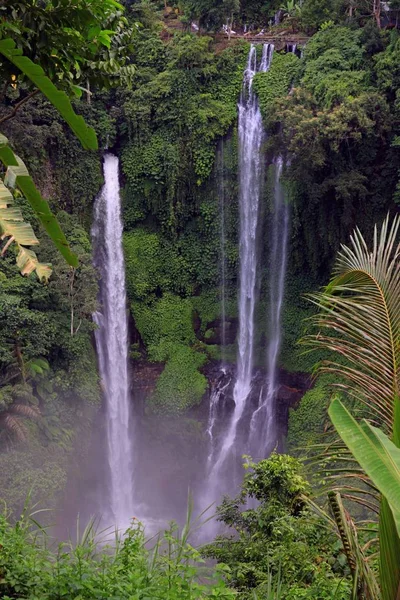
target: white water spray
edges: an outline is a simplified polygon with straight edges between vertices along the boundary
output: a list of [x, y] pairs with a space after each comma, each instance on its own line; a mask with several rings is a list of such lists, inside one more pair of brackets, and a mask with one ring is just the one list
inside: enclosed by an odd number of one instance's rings
[[128, 526], [132, 513], [133, 505], [132, 446], [130, 422], [129, 380], [128, 371], [128, 324], [126, 302], [125, 269], [122, 242], [122, 231], [120, 190], [119, 181], [119, 162], [117, 157], [111, 154], [106, 154], [104, 160], [104, 175], [105, 183], [95, 202], [92, 235], [94, 250], [94, 263], [100, 274], [100, 294], [101, 311], [95, 314], [94, 319], [98, 326], [95, 334], [100, 373], [104, 387], [104, 393], [106, 405], [106, 440], [109, 471], [109, 500], [104, 511], [105, 518], [110, 519], [119, 527]]

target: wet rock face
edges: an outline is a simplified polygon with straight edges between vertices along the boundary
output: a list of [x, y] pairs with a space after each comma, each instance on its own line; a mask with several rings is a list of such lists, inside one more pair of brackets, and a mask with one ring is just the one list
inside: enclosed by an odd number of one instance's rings
[[134, 405], [137, 412], [144, 412], [145, 401], [151, 396], [155, 389], [157, 381], [164, 368], [164, 363], [153, 363], [143, 360], [139, 361], [136, 361], [131, 371], [131, 382], [133, 394], [132, 395]]
[[[207, 419], [211, 395], [215, 389], [221, 389], [218, 411], [218, 420], [220, 430], [227, 423], [234, 408], [233, 391], [236, 378], [236, 365], [223, 365], [219, 362], [214, 362], [207, 365], [204, 372], [209, 382], [209, 387], [202, 404], [198, 411], [198, 417], [205, 420]], [[277, 378], [279, 382], [275, 402], [276, 420], [278, 443], [287, 433], [289, 409], [296, 406], [304, 394], [312, 385], [309, 374], [280, 371]], [[243, 415], [242, 428], [246, 428], [252, 413], [258, 406], [267, 384], [267, 376], [265, 371], [261, 369], [256, 369], [252, 381], [252, 389], [247, 404], [247, 414]]]

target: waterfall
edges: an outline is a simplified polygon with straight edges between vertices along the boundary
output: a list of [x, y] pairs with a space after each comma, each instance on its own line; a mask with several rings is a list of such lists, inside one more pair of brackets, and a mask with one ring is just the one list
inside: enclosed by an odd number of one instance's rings
[[279, 156], [275, 163], [273, 220], [272, 218], [271, 237], [272, 244], [270, 259], [270, 273], [269, 284], [270, 296], [269, 327], [269, 338], [267, 360], [267, 388], [264, 400], [259, 406], [252, 416], [250, 427], [249, 443], [254, 459], [260, 459], [266, 457], [272, 449], [276, 441], [276, 434], [274, 426], [274, 405], [277, 389], [277, 362], [281, 341], [281, 315], [283, 302], [287, 255], [289, 223], [289, 207], [285, 200], [283, 189], [281, 183], [281, 177], [283, 166], [283, 158]]
[[220, 267], [221, 279], [220, 283], [221, 319], [221, 350], [223, 362], [225, 358], [226, 334], [226, 230], [225, 207], [225, 194], [224, 159], [224, 143], [222, 139], [218, 159], [218, 187], [220, 210]]
[[261, 150], [264, 137], [262, 119], [256, 96], [252, 90], [253, 78], [258, 71], [267, 71], [271, 62], [274, 46], [264, 43], [261, 61], [258, 68], [256, 47], [251, 45], [239, 104], [239, 188], [240, 238], [239, 252], [240, 260], [239, 325], [237, 376], [233, 392], [235, 407], [221, 447], [210, 474], [210, 482], [219, 482], [222, 468], [231, 454], [236, 437], [238, 424], [243, 414], [247, 399], [250, 393], [253, 370], [254, 333], [254, 315], [257, 291], [257, 243], [259, 224], [259, 208], [263, 177], [263, 165]]
[[119, 162], [117, 157], [111, 154], [106, 154], [104, 160], [104, 175], [105, 183], [95, 202], [92, 234], [94, 253], [94, 263], [98, 270], [101, 278], [99, 296], [101, 311], [94, 314], [94, 319], [98, 326], [95, 335], [101, 379], [103, 384], [106, 407], [106, 447], [109, 471], [109, 501], [105, 516], [119, 526], [128, 525], [132, 514], [133, 502], [132, 447], [130, 424], [130, 411], [128, 361], [128, 322], [126, 304], [125, 270], [122, 243], [122, 232], [121, 207], [119, 179]]
[[208, 421], [208, 425], [206, 433], [209, 439], [209, 451], [207, 461], [207, 471], [212, 467], [214, 457], [217, 450], [217, 437], [215, 432], [216, 424], [217, 424], [218, 410], [220, 407], [221, 399], [224, 399], [224, 395], [228, 388], [231, 382], [231, 379], [225, 367], [222, 367], [219, 377], [213, 386], [210, 396], [210, 404]]

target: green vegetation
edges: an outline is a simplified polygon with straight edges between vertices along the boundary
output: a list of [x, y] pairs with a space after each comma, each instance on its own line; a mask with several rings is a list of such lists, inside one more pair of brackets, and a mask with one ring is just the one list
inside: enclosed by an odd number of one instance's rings
[[[341, 547], [323, 517], [313, 510], [308, 501], [310, 486], [301, 474], [300, 462], [289, 456], [272, 454], [270, 458], [256, 464], [249, 462], [240, 495], [235, 499], [226, 498], [217, 511], [218, 518], [232, 530], [232, 535], [218, 536], [213, 544], [208, 545], [203, 552], [205, 556], [215, 558], [231, 567], [229, 579], [240, 599], [275, 597], [292, 599], [331, 598], [350, 599], [351, 583], [348, 579], [349, 571]], [[257, 502], [256, 508], [247, 507], [248, 500]], [[279, 592], [280, 596], [268, 595], [274, 589]]]
[[155, 600], [184, 600], [217, 599], [226, 600], [234, 598], [233, 592], [227, 589], [221, 578], [223, 568], [209, 569], [202, 575], [202, 583], [198, 582], [200, 555], [189, 543], [189, 525], [181, 532], [173, 525], [148, 548], [142, 526], [134, 520], [124, 537], [113, 541], [113, 532], [104, 532], [99, 536], [93, 523], [80, 536], [77, 544], [62, 544], [54, 551], [49, 550], [46, 532], [35, 529], [29, 517], [25, 515], [12, 527], [2, 515], [0, 521], [0, 542], [2, 549], [0, 557], [0, 591], [4, 600], [10, 600], [14, 598], [53, 600], [61, 597], [88, 600], [95, 598], [117, 599], [122, 598], [151, 598]]
[[[336, 374], [338, 380], [343, 380], [340, 386], [350, 398], [354, 398], [366, 407], [367, 414], [380, 428], [372, 427], [364, 420], [360, 426], [336, 397], [331, 404], [329, 414], [340, 435], [362, 469], [352, 468], [348, 453], [338, 445], [325, 454], [336, 463], [336, 479], [343, 479], [346, 475], [362, 484], [345, 485], [343, 493], [350, 491], [359, 502], [371, 508], [370, 496], [374, 497], [374, 491], [365, 486], [367, 474], [383, 496], [379, 500], [379, 584], [383, 600], [396, 598], [400, 586], [399, 553], [400, 543], [398, 527], [398, 504], [394, 499], [398, 483], [398, 448], [400, 444], [399, 428], [400, 424], [398, 404], [399, 318], [400, 311], [398, 290], [400, 285], [399, 255], [400, 247], [398, 240], [399, 220], [397, 215], [390, 224], [389, 216], [384, 222], [379, 233], [375, 225], [372, 252], [358, 229], [353, 233], [351, 247], [344, 246], [338, 256], [333, 278], [325, 290], [313, 297], [320, 310], [314, 321], [319, 333], [310, 335], [307, 341], [314, 348], [327, 348], [333, 352], [333, 358], [320, 364], [320, 371]], [[352, 570], [354, 579], [374, 597], [378, 584], [373, 572], [360, 571], [353, 565]], [[357, 545], [353, 553], [362, 555], [363, 551]], [[385, 433], [391, 437], [392, 444]]]
[[[0, 596], [8, 599], [104, 598], [290, 600], [395, 600], [399, 595], [398, 447], [399, 277], [398, 219], [385, 221], [380, 234], [372, 227], [397, 210], [400, 199], [400, 41], [395, 0], [384, 11], [380, 2], [240, 0], [127, 1], [121, 5], [113, 0], [5, 0], [0, 8], [0, 131], [0, 498], [12, 512], [0, 518]], [[28, 494], [50, 508], [58, 505], [86, 458], [97, 423], [101, 392], [93, 340], [99, 274], [92, 267], [90, 235], [92, 203], [102, 184], [101, 161], [105, 147], [120, 155], [127, 287], [131, 324], [132, 362], [156, 375], [143, 383], [143, 406], [138, 402], [138, 421], [151, 443], [143, 470], [165, 449], [174, 478], [166, 482], [161, 463], [156, 478], [167, 488], [185, 480], [180, 462], [197, 446], [189, 461], [193, 480], [202, 477], [200, 464], [205, 438], [207, 362], [221, 357], [221, 203], [224, 198], [226, 318], [236, 336], [238, 253], [238, 165], [237, 104], [249, 49], [248, 37], [220, 33], [223, 25], [241, 32], [246, 24], [255, 33], [265, 28], [282, 49], [287, 36], [311, 36], [300, 52], [275, 51], [269, 72], [256, 74], [254, 85], [266, 130], [263, 161], [269, 166], [279, 153], [285, 164], [282, 181], [292, 212], [280, 366], [288, 371], [313, 373], [318, 376], [297, 407], [290, 410], [286, 455], [274, 454], [257, 464], [249, 460], [239, 496], [225, 499], [216, 512], [227, 532], [198, 552], [173, 525], [160, 540], [146, 545], [142, 526], [135, 523], [113, 547], [97, 547], [90, 529], [81, 542], [51, 551], [45, 534], [24, 517], [16, 521]], [[268, 261], [259, 273], [260, 300], [256, 314], [257, 365], [265, 365]], [[273, 168], [266, 168], [259, 236], [263, 256], [269, 256]], [[342, 248], [331, 283], [321, 291], [341, 244], [346, 243], [357, 224], [365, 236], [354, 232], [352, 246]], [[313, 354], [298, 344], [311, 318]], [[201, 557], [219, 562], [204, 580]], [[235, 361], [236, 348], [232, 338], [223, 358]], [[327, 411], [336, 385], [341, 390]], [[278, 8], [283, 23], [272, 23]], [[335, 435], [330, 416], [347, 449]]]
[[282, 97], [286, 97], [291, 85], [299, 71], [300, 64], [298, 59], [293, 53], [285, 53], [283, 54], [275, 53], [269, 71], [256, 74], [254, 81], [254, 88], [259, 98], [260, 108], [265, 119], [269, 111], [273, 105], [273, 101], [277, 98]]
[[[341, 242], [347, 238], [356, 223], [366, 232], [370, 232], [374, 221], [383, 217], [392, 205], [398, 179], [399, 155], [394, 152], [393, 142], [396, 138], [397, 118], [392, 96], [379, 84], [383, 57], [392, 55], [392, 45], [385, 46], [389, 40], [386, 32], [379, 33], [372, 25], [367, 31], [331, 24], [311, 38], [304, 50], [303, 65], [291, 94], [277, 99], [267, 118], [275, 140], [269, 140], [275, 150], [284, 146], [287, 150], [290, 165], [286, 171], [294, 206], [292, 244], [293, 267], [298, 272], [311, 272], [320, 277], [331, 268], [332, 260]], [[372, 46], [371, 41], [375, 34], [381, 45]]]

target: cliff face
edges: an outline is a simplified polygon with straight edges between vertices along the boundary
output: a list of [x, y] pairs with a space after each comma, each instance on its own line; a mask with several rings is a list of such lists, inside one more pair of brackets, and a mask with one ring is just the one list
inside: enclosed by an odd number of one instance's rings
[[[220, 398], [220, 410], [223, 415], [221, 424], [228, 422], [234, 407], [233, 394], [233, 389], [236, 377], [236, 365], [232, 364], [222, 366], [221, 361], [212, 361], [204, 367], [203, 372], [207, 379], [208, 384], [207, 389], [200, 404], [189, 412], [188, 417], [198, 420], [204, 433], [207, 426], [211, 396], [216, 388], [223, 389]], [[289, 409], [297, 406], [305, 392], [312, 386], [310, 374], [304, 373], [291, 373], [280, 369], [278, 378], [279, 382], [276, 400], [277, 427], [281, 444], [287, 433]], [[145, 361], [136, 361], [132, 368], [132, 382], [135, 410], [145, 414], [145, 404], [155, 389], [157, 381], [164, 368], [164, 363], [153, 363]], [[258, 404], [262, 389], [267, 383], [266, 371], [262, 369], [256, 369], [253, 380], [253, 385], [250, 396], [249, 406], [254, 410]]]

